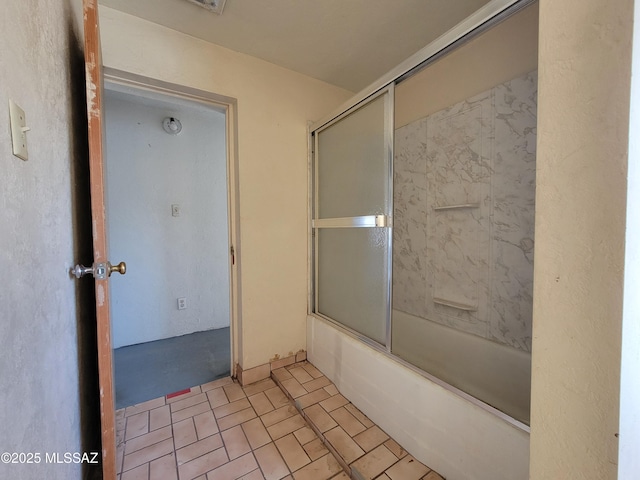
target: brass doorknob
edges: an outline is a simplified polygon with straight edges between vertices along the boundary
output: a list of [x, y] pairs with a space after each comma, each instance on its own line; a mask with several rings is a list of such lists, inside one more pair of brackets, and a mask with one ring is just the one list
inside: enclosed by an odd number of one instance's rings
[[112, 265], [108, 262], [108, 274], [110, 277], [112, 273], [117, 272], [123, 275], [126, 273], [126, 263], [124, 262], [120, 262], [120, 263], [116, 265]]

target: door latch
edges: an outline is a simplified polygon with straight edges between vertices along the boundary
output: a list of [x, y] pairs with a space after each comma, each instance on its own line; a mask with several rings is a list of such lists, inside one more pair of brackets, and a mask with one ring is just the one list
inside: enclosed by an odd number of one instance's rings
[[126, 273], [126, 265], [124, 261], [116, 265], [112, 265], [108, 262], [103, 263], [94, 263], [92, 266], [88, 267], [78, 264], [70, 270], [70, 273], [78, 279], [86, 275], [92, 274], [95, 279], [104, 279], [111, 276], [112, 273], [117, 272], [123, 275]]

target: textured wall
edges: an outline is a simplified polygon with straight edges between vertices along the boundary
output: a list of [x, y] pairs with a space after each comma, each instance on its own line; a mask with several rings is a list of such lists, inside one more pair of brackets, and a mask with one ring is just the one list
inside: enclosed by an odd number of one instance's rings
[[[72, 97], [72, 91], [83, 91], [81, 54], [72, 28], [70, 7], [66, 1], [25, 2], [21, 0], [4, 1], [0, 24], [0, 36], [5, 47], [0, 52], [0, 159], [2, 178], [0, 184], [0, 269], [3, 273], [0, 291], [0, 398], [0, 452], [73, 452], [96, 445], [81, 441], [82, 422], [91, 431], [85, 409], [81, 418], [80, 405], [96, 394], [79, 391], [79, 374], [95, 378], [91, 358], [92, 349], [84, 344], [91, 319], [90, 311], [76, 306], [77, 282], [69, 278], [68, 270], [78, 255], [85, 253], [75, 240], [86, 228], [86, 210], [73, 208], [72, 199], [82, 200], [85, 184], [76, 185], [83, 173], [81, 162], [84, 130], [82, 94]], [[46, 465], [43, 460], [39, 465], [0, 465], [0, 478], [77, 480], [81, 475], [81, 466], [72, 464]], [[32, 130], [27, 133], [30, 159], [26, 163], [12, 155], [9, 128], [8, 99], [12, 99], [25, 110], [27, 122]], [[87, 313], [86, 318], [81, 318], [79, 312]]]
[[618, 425], [625, 223], [627, 159], [633, 18], [633, 1], [570, 0], [562, 2], [542, 0], [540, 4], [540, 44], [538, 142], [536, 202], [536, 259], [534, 269], [531, 448], [531, 479], [617, 479]]
[[[216, 328], [229, 327], [229, 270], [226, 171], [227, 161], [225, 145], [225, 115], [220, 112], [169, 97], [138, 97], [109, 90], [106, 95], [108, 216], [109, 248], [112, 262], [127, 261], [128, 273], [111, 283], [113, 339], [113, 348]], [[162, 128], [163, 119], [170, 116], [178, 118], [184, 127], [179, 135], [169, 135]], [[187, 308], [181, 311], [177, 308], [177, 297], [186, 297]], [[171, 204], [180, 204], [180, 216], [172, 216]]]

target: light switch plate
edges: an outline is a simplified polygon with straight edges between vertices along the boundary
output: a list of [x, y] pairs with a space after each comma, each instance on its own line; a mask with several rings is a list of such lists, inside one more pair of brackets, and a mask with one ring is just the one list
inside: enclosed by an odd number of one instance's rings
[[28, 160], [27, 142], [26, 133], [29, 130], [26, 126], [26, 118], [25, 113], [16, 103], [9, 99], [10, 121], [13, 150], [13, 154], [24, 161]]

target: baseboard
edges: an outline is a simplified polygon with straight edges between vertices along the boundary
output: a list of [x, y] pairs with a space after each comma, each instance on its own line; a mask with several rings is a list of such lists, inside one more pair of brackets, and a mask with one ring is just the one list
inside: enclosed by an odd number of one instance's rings
[[307, 356], [306, 351], [302, 350], [295, 354], [282, 358], [276, 357], [267, 363], [244, 370], [240, 364], [236, 364], [235, 368], [236, 376], [242, 386], [250, 385], [251, 384], [270, 377], [272, 371], [292, 364], [306, 360]]

